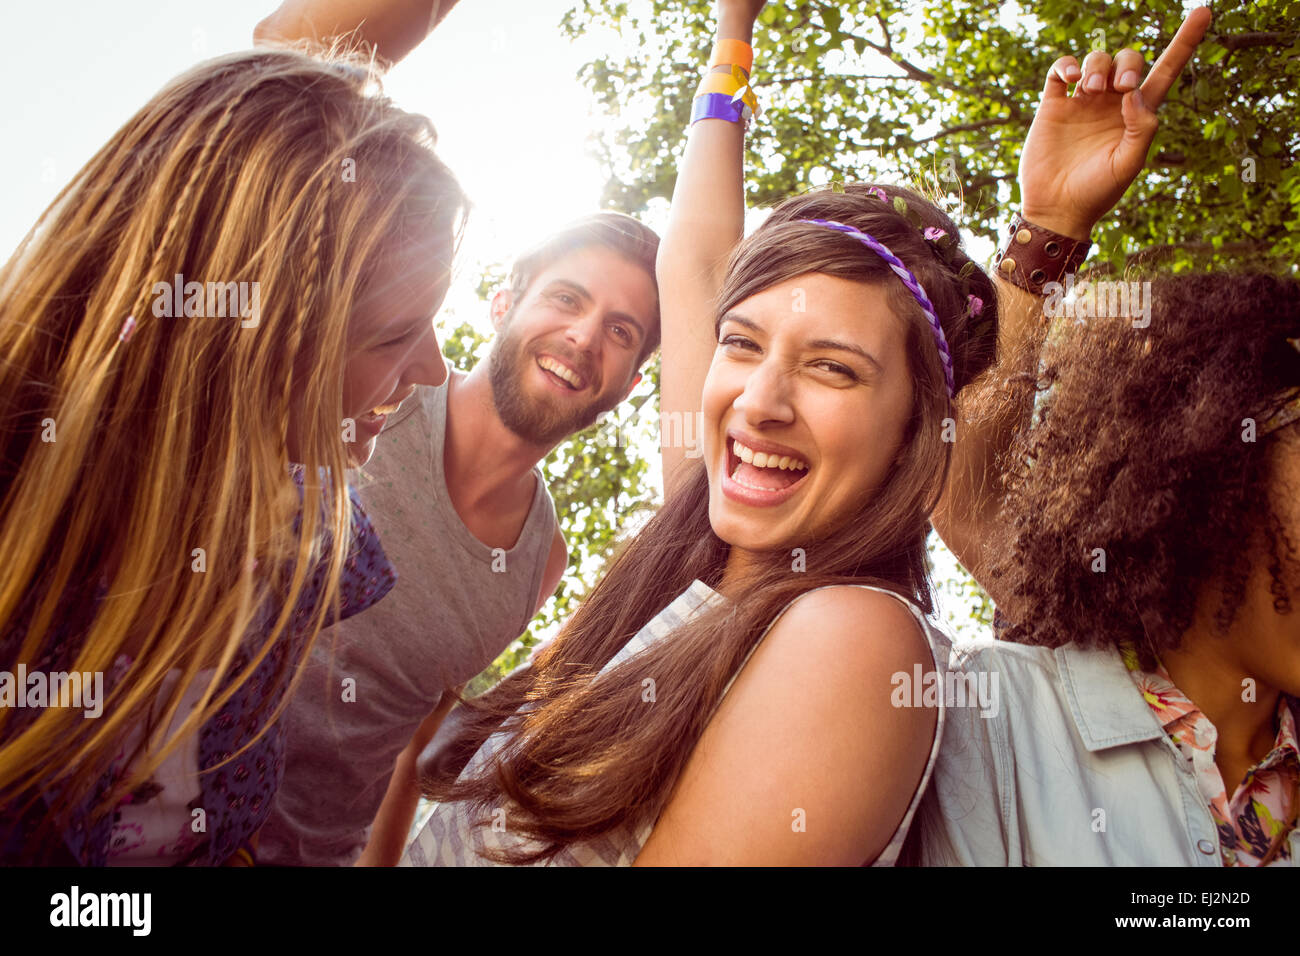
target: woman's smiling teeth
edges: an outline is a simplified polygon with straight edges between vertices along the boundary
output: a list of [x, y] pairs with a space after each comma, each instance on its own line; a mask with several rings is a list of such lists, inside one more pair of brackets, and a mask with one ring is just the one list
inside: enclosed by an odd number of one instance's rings
[[[808, 473], [808, 466], [804, 461], [793, 456], [755, 451], [738, 440], [732, 438], [732, 451], [735, 457], [735, 464], [729, 477], [733, 485], [747, 490], [750, 500], [742, 503], [755, 504], [776, 504], [793, 492], [793, 487], [801, 483]], [[756, 492], [759, 498], [752, 498]]]
[[398, 410], [405, 400], [411, 397], [417, 390], [412, 386], [396, 401], [388, 404], [377, 406], [368, 412], [362, 417], [376, 418], [394, 413]]
[[807, 464], [801, 460], [787, 456], [783, 456], [754, 451], [737, 440], [733, 439], [733, 451], [742, 463], [752, 465], [757, 468], [771, 468], [794, 471], [807, 469]]
[[548, 356], [543, 356], [537, 360], [537, 364], [543, 369], [550, 372], [560, 378], [574, 390], [580, 390], [584, 385], [583, 380], [574, 372], [566, 366]]

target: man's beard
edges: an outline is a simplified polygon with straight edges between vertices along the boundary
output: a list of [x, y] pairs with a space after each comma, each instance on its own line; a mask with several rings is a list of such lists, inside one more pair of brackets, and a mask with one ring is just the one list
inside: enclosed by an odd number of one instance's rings
[[535, 444], [551, 446], [594, 423], [603, 409], [597, 400], [583, 406], [564, 403], [559, 399], [527, 394], [522, 383], [530, 364], [535, 364], [535, 357], [524, 352], [522, 344], [512, 335], [507, 324], [489, 355], [489, 376], [495, 408], [503, 423], [518, 436]]

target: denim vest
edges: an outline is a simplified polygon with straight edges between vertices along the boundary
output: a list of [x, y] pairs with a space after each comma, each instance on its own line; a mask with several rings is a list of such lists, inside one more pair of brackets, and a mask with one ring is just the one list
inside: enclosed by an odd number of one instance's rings
[[[1169, 737], [1131, 679], [1117, 650], [1068, 647], [1049, 649], [989, 640], [955, 645], [951, 670], [997, 682], [998, 703], [989, 717], [970, 707], [952, 707], [932, 787], [921, 812], [922, 862], [927, 865], [1222, 866], [1218, 832], [1189, 764]], [[1300, 830], [1289, 834], [1290, 866], [1300, 861]]]

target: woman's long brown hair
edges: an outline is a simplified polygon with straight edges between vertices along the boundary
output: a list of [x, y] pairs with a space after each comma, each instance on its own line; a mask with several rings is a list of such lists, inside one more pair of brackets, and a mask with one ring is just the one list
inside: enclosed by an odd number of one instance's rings
[[[593, 682], [592, 677], [645, 625], [696, 579], [717, 586], [729, 551], [709, 526], [709, 482], [702, 465], [616, 559], [602, 580], [535, 664], [471, 703], [461, 731], [424, 781], [428, 797], [441, 801], [470, 800], [486, 819], [490, 809], [510, 800], [510, 831], [539, 842], [537, 847], [507, 854], [506, 862], [529, 862], [552, 857], [570, 844], [657, 817], [732, 675], [783, 608], [802, 593], [827, 584], [870, 583], [889, 588], [929, 611], [931, 603], [924, 551], [929, 515], [943, 486], [951, 446], [940, 437], [950, 409], [934, 339], [914, 301], [880, 258], [845, 235], [797, 220], [819, 218], [850, 224], [884, 242], [913, 270], [933, 301], [952, 349], [958, 387], [990, 365], [996, 332], [995, 291], [979, 270], [963, 279], [956, 273], [967, 260], [958, 250], [941, 256], [912, 223], [858, 184], [839, 192], [819, 191], [786, 201], [733, 255], [716, 314], [780, 282], [809, 273], [821, 273], [889, 288], [893, 311], [907, 322], [907, 356], [915, 390], [912, 415], [902, 451], [882, 489], [865, 499], [830, 535], [804, 543], [806, 571], [796, 571], [789, 552], [772, 553], [733, 601], [700, 617]], [[481, 743], [499, 728], [506, 732], [507, 744], [482, 772], [457, 781], [457, 774]], [[901, 195], [925, 222], [957, 236], [956, 226], [939, 210], [911, 191], [883, 186], [890, 198]], [[968, 292], [986, 303], [975, 329], [966, 317]], [[646, 678], [654, 680], [654, 703], [643, 699]]]
[[[95, 720], [77, 708], [0, 709], [0, 806], [51, 799], [51, 820], [88, 800], [133, 726], [148, 724], [147, 746], [133, 773], [100, 801], [101, 813], [141, 783], [176, 746], [222, 708], [291, 628], [303, 638], [283, 666], [297, 666], [335, 601], [350, 536], [350, 511], [344, 478], [342, 386], [350, 319], [378, 264], [404, 235], [442, 238], [449, 262], [465, 196], [432, 151], [433, 131], [427, 119], [395, 109], [379, 92], [367, 65], [282, 51], [236, 53], [201, 64], [171, 82], [125, 124], [59, 195], [0, 274], [0, 552], [8, 563], [0, 583], [0, 667], [107, 673], [124, 651], [134, 658]], [[186, 282], [257, 283], [260, 316], [160, 316], [155, 286], [181, 274]], [[327, 539], [331, 538], [322, 595], [305, 623], [290, 620]], [[302, 500], [290, 479], [287, 439], [291, 411], [300, 425], [298, 457], [305, 475]], [[247, 667], [235, 674], [232, 663], [253, 626], [270, 613]], [[206, 667], [216, 669], [192, 713], [180, 713], [182, 696]], [[160, 687], [172, 669], [182, 677], [160, 701]], [[134, 336], [121, 335], [126, 317], [135, 317]], [[174, 716], [180, 727], [162, 740]]]

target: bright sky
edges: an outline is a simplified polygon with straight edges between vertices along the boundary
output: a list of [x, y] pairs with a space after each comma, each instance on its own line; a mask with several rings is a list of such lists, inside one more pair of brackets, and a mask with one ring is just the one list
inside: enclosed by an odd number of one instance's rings
[[[570, 43], [559, 31], [560, 18], [577, 0], [462, 0], [433, 35], [389, 74], [385, 89], [401, 107], [430, 116], [439, 131], [439, 154], [457, 174], [474, 204], [455, 284], [438, 322], [445, 330], [468, 318], [487, 332], [486, 311], [474, 293], [483, 266], [504, 263], [568, 221], [597, 209], [605, 177], [588, 150], [588, 139], [599, 121], [587, 90], [575, 79], [579, 67], [622, 41], [609, 33]], [[13, 5], [6, 12], [8, 47], [0, 65], [0, 81], [9, 92], [0, 106], [0, 122], [8, 148], [0, 151], [4, 202], [0, 210], [0, 255], [7, 257], [54, 196], [123, 123], [167, 81], [200, 60], [251, 45], [253, 26], [277, 5], [276, 0], [115, 0], [111, 2], [50, 0], [46, 3]], [[937, 570], [943, 618], [960, 630], [966, 603], [941, 584], [951, 577], [946, 551]], [[663, 228], [663, 210], [645, 217], [652, 228]]]
[[[506, 261], [567, 221], [597, 209], [604, 178], [586, 146], [592, 124], [589, 95], [575, 78], [580, 66], [618, 38], [571, 44], [557, 27], [573, 0], [463, 0], [429, 39], [391, 72], [385, 88], [401, 107], [430, 116], [439, 131], [439, 153], [459, 177], [474, 204], [457, 286], [443, 320], [475, 318], [480, 310], [473, 292], [482, 265]], [[112, 2], [53, 0], [47, 3], [18, 5], [6, 10], [7, 53], [0, 65], [6, 95], [0, 113], [8, 148], [0, 152], [4, 201], [0, 217], [0, 249], [6, 258], [55, 195], [107, 139], [167, 81], [197, 61], [251, 45], [253, 26], [277, 5], [276, 0], [116, 0]]]

